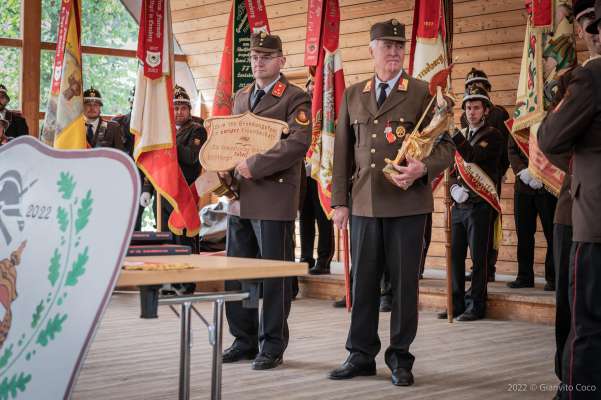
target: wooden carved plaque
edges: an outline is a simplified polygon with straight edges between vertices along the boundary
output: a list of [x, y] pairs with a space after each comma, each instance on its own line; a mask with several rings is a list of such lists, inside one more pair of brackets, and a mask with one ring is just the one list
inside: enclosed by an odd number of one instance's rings
[[240, 115], [208, 118], [204, 123], [209, 137], [200, 151], [199, 158], [201, 164], [206, 171], [227, 171], [232, 169], [240, 162], [255, 154], [263, 153], [270, 149], [280, 140], [282, 133], [288, 133], [288, 124], [282, 121], [258, 116], [249, 112]]

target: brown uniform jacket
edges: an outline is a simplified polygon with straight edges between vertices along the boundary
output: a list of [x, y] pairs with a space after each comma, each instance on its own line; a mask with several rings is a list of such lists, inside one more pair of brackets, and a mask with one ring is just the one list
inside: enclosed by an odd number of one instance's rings
[[[240, 218], [250, 219], [292, 221], [296, 218], [299, 200], [301, 165], [311, 142], [311, 119], [310, 98], [304, 91], [288, 82], [283, 75], [270, 92], [265, 94], [253, 111], [257, 115], [287, 122], [289, 127], [289, 133], [283, 136], [274, 147], [266, 152], [249, 157], [247, 162], [253, 179], [245, 179], [238, 175], [240, 200]], [[255, 84], [237, 91], [234, 99], [233, 114], [241, 114], [250, 110], [250, 98]]]
[[[376, 103], [375, 78], [351, 86], [345, 90], [337, 125], [334, 155], [332, 198], [332, 206], [349, 206], [349, 195], [352, 195], [352, 215], [368, 217], [399, 217], [433, 212], [433, 198], [430, 184], [443, 170], [451, 165], [455, 147], [446, 133], [435, 146], [431, 155], [423, 160], [427, 167], [427, 176], [417, 181], [408, 189], [404, 190], [392, 184], [384, 177], [382, 169], [385, 165], [384, 158], [394, 159], [404, 139], [403, 130], [409, 134], [422, 116], [431, 98], [426, 82], [412, 78], [404, 72], [379, 110]], [[388, 124], [391, 128], [396, 140], [389, 144], [384, 131]], [[426, 118], [420, 127], [425, 128], [431, 118]]]
[[176, 134], [176, 142], [179, 166], [188, 184], [192, 184], [198, 177], [201, 171], [201, 166], [199, 160], [199, 152], [202, 146], [207, 141], [207, 134], [205, 129], [202, 125], [191, 118], [180, 127]]
[[[458, 152], [466, 162], [473, 163], [479, 166], [489, 177], [494, 182], [498, 182], [502, 172], [500, 162], [504, 148], [504, 139], [503, 134], [494, 127], [485, 124], [473, 133], [469, 140], [462, 134], [458, 134], [452, 137]], [[468, 185], [463, 182], [458, 172], [454, 171], [451, 178], [449, 187], [456, 183], [460, 184], [470, 191], [468, 201], [475, 202], [485, 201], [480, 196], [470, 189]]]
[[29, 130], [25, 118], [23, 118], [21, 114], [14, 111], [6, 110], [5, 117], [9, 124], [8, 128], [4, 132], [6, 137], [14, 138], [25, 135], [29, 135]]
[[124, 151], [122, 132], [121, 128], [116, 122], [110, 121], [106, 121], [101, 118], [96, 129], [91, 145], [91, 147], [95, 148], [102, 147], [106, 147], [118, 149]]
[[584, 64], [582, 68], [576, 68], [573, 72], [573, 77], [562, 100], [554, 110], [548, 113], [539, 130], [538, 138], [540, 147], [543, 152], [558, 155], [573, 150], [571, 193], [573, 200], [572, 216], [573, 228], [573, 240], [579, 242], [601, 243], [601, 224], [598, 222], [601, 214], [601, 58], [596, 58]]

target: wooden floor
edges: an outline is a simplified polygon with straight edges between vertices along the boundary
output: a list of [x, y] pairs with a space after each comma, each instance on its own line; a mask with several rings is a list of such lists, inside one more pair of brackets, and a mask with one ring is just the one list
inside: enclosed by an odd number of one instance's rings
[[[489, 320], [467, 323], [438, 321], [432, 312], [421, 312], [419, 330], [411, 351], [417, 358], [413, 369], [417, 384], [408, 388], [393, 387], [390, 382], [390, 373], [383, 360], [383, 350], [377, 358], [378, 373], [376, 377], [358, 378], [348, 381], [333, 381], [326, 379], [327, 372], [346, 358], [344, 344], [348, 327], [349, 317], [345, 310], [331, 308], [331, 301], [308, 299], [294, 301], [290, 319], [291, 341], [285, 355], [284, 366], [271, 371], [251, 371], [249, 362], [225, 365], [223, 371], [223, 399], [249, 399], [341, 399], [443, 399], [447, 400], [494, 399], [550, 399], [554, 395], [546, 388], [556, 384], [553, 368], [554, 335], [552, 327], [522, 322]], [[114, 295], [91, 347], [73, 394], [73, 399], [176, 399], [178, 379], [179, 327], [177, 318], [166, 307], [159, 308], [159, 320], [139, 320], [138, 295], [118, 293]], [[210, 395], [210, 351], [206, 330], [196, 318], [193, 325], [192, 376], [192, 399], [208, 399]], [[384, 349], [388, 341], [389, 314], [381, 314], [380, 333]], [[200, 309], [210, 316], [210, 305], [200, 305]], [[231, 344], [231, 337], [225, 333], [225, 345]]]

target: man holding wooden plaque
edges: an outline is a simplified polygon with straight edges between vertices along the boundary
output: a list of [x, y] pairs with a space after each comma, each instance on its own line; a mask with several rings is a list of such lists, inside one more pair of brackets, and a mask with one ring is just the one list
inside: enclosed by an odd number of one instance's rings
[[[251, 65], [255, 82], [237, 92], [234, 99], [233, 116], [250, 112], [261, 118], [282, 121], [287, 124], [275, 145], [265, 152], [252, 155], [237, 164], [234, 170], [234, 178], [237, 182], [239, 202], [239, 215], [228, 215], [227, 256], [284, 260], [294, 261], [294, 222], [298, 209], [301, 172], [301, 164], [311, 142], [311, 120], [310, 99], [304, 91], [288, 82], [280, 72], [285, 63], [280, 37], [262, 32], [251, 35]], [[262, 312], [260, 316], [257, 308], [247, 308], [240, 302], [229, 302], [226, 306], [226, 314], [231, 334], [235, 337], [234, 344], [223, 353], [223, 362], [233, 362], [245, 359], [253, 359], [252, 368], [258, 370], [275, 368], [282, 363], [289, 336], [287, 320], [290, 309], [292, 290], [292, 278], [270, 278], [262, 280], [263, 294]], [[241, 281], [226, 281], [226, 290], [241, 290]], [[239, 137], [241, 152], [252, 138], [248, 137]]]

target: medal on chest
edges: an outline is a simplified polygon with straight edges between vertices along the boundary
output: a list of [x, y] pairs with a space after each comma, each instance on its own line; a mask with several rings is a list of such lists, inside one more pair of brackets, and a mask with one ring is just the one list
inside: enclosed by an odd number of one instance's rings
[[385, 136], [387, 141], [391, 144], [395, 142], [396, 140], [396, 138], [393, 132], [392, 128], [390, 124], [390, 121], [387, 121], [384, 131]]

